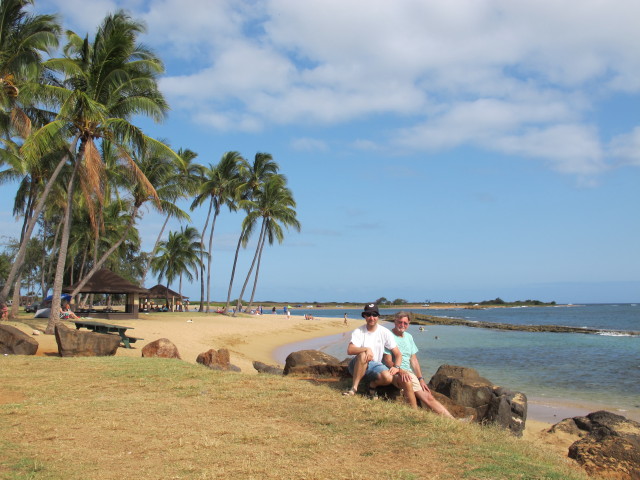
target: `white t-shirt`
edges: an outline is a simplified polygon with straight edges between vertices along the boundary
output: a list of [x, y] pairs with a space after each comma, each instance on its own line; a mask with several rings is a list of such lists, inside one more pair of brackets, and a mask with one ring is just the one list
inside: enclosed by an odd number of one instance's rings
[[372, 332], [368, 331], [366, 325], [363, 325], [352, 332], [351, 343], [358, 347], [367, 347], [371, 349], [373, 353], [373, 360], [376, 361], [381, 362], [385, 347], [389, 350], [396, 348], [397, 344], [396, 345], [395, 337], [391, 331], [384, 327], [377, 325], [376, 331]]

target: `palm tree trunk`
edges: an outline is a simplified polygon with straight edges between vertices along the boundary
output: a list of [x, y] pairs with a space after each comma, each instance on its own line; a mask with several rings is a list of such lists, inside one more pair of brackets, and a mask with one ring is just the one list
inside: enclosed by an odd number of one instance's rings
[[[47, 281], [49, 282], [53, 272], [52, 271], [54, 263], [53, 259], [56, 258], [56, 247], [59, 251], [59, 243], [58, 241], [64, 222], [62, 222], [57, 225], [53, 243], [50, 256], [51, 258], [48, 264]], [[52, 285], [48, 284], [45, 288], [42, 289], [44, 296], [46, 291], [47, 293]]]
[[21, 295], [21, 287], [22, 273], [17, 278], [14, 287], [12, 301], [12, 306], [9, 312], [9, 319], [11, 320], [17, 317], [19, 312], [20, 301]]
[[99, 270], [113, 252], [123, 243], [134, 224], [139, 207], [135, 205], [132, 211], [130, 220], [118, 241], [110, 247], [94, 265], [91, 269], [78, 284], [71, 294], [72, 297], [78, 294], [78, 293], [95, 272]]
[[209, 313], [210, 309], [210, 300], [211, 278], [211, 272], [212, 244], [216, 220], [218, 215], [218, 211], [215, 211], [214, 214], [210, 230], [209, 243], [208, 245], [209, 249], [208, 251], [209, 253], [207, 260], [207, 297], [206, 312]]
[[229, 285], [227, 298], [224, 310], [225, 315], [229, 309], [230, 304], [230, 300], [232, 289], [237, 263], [239, 252], [240, 247], [244, 236], [244, 229], [240, 235], [235, 253], [234, 261]]
[[265, 220], [263, 220], [256, 250], [255, 254], [246, 279], [243, 285], [243, 287], [238, 298], [236, 308], [236, 313], [238, 313], [240, 309], [241, 304], [243, 295], [250, 278], [258, 256], [260, 246], [265, 230]]
[[145, 268], [142, 274], [140, 286], [143, 287], [146, 281], [146, 277], [148, 273], [151, 263], [151, 261], [154, 257], [157, 251], [161, 238], [170, 218], [170, 213], [166, 217], [162, 227], [151, 252], [148, 260], [146, 263]]
[[[59, 163], [47, 182], [44, 190], [34, 210], [21, 243], [10, 272], [5, 282], [5, 286], [0, 293], [0, 302], [4, 302], [13, 283], [18, 273], [23, 267], [27, 244], [35, 227], [38, 218], [44, 208], [46, 200], [60, 172], [68, 160], [68, 156], [66, 154]], [[79, 137], [75, 137], [73, 144], [73, 151], [74, 151]]]
[[258, 280], [262, 254], [264, 246], [266, 239], [266, 233], [262, 239], [259, 252], [254, 280], [251, 297], [248, 305], [246, 309], [250, 311], [253, 303], [256, 289]]
[[209, 208], [204, 227], [202, 231], [200, 245], [202, 255], [200, 266], [201, 293], [200, 298], [199, 312], [204, 312], [204, 292], [205, 288], [204, 267], [204, 239], [210, 218], [210, 216], [213, 206], [213, 198], [211, 198]]
[[75, 182], [75, 178], [80, 165], [84, 145], [81, 145], [74, 167], [72, 174], [67, 187], [67, 205], [65, 211], [60, 248], [58, 254], [58, 258], [53, 287], [53, 292], [49, 320], [44, 334], [53, 334], [55, 330], [55, 326], [60, 323], [61, 293], [63, 282], [63, 278], [69, 242]]
[[[11, 320], [17, 317], [19, 312], [21, 287], [22, 273], [21, 271], [16, 278], [13, 291], [12, 304], [8, 317]], [[30, 188], [30, 192], [21, 230], [21, 237], [20, 235], [21, 243], [24, 238], [27, 226], [32, 215], [33, 205], [33, 199], [35, 194], [34, 183], [32, 181]]]

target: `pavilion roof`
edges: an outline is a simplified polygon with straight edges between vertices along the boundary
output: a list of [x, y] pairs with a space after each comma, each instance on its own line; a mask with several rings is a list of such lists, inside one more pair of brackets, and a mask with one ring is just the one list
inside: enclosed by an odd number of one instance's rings
[[190, 298], [186, 296], [182, 296], [177, 292], [163, 285], [159, 284], [148, 289], [148, 298], [157, 298], [176, 297], [181, 299], [184, 298]]
[[[80, 289], [80, 293], [106, 293], [110, 294], [137, 293], [145, 294], [149, 292], [147, 289], [134, 284], [113, 272], [107, 269], [100, 269], [94, 273], [84, 286]], [[71, 286], [63, 288], [63, 292], [72, 292], [78, 283]]]

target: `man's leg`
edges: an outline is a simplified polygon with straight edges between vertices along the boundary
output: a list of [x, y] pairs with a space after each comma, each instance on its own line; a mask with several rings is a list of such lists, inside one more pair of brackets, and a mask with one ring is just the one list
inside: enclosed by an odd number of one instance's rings
[[439, 402], [435, 398], [430, 391], [419, 390], [421, 391], [415, 392], [415, 396], [425, 405], [438, 414], [450, 418], [454, 418], [448, 410]]
[[413, 389], [413, 385], [410, 380], [405, 382], [400, 379], [399, 375], [395, 375], [393, 378], [393, 383], [397, 388], [401, 390], [405, 399], [411, 408], [417, 409], [418, 408], [416, 396]]
[[352, 377], [353, 377], [352, 386], [352, 391], [357, 391], [360, 382], [364, 376], [366, 372], [368, 364], [366, 354], [367, 353], [363, 352], [357, 355], [356, 355], [354, 359]]

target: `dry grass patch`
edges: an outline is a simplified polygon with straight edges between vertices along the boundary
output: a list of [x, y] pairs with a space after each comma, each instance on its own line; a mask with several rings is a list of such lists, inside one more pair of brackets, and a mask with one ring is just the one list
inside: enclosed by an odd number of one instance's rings
[[359, 397], [342, 398], [337, 389], [340, 385], [318, 384], [287, 378], [217, 372], [181, 361], [119, 357], [93, 358], [15, 357], [0, 357], [0, 397], [10, 401], [0, 403], [0, 478], [7, 479], [190, 479], [238, 478], [249, 479], [407, 479], [508, 478], [539, 479], [587, 478], [554, 455], [497, 430], [450, 421], [422, 411], [415, 412], [397, 403], [372, 401]]

